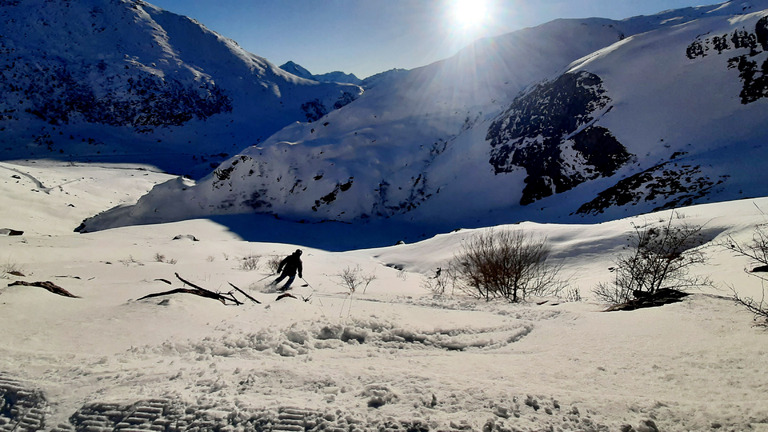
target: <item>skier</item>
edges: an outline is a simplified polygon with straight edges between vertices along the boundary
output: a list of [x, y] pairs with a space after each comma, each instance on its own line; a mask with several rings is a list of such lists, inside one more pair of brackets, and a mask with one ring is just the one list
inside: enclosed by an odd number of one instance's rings
[[288, 290], [295, 279], [296, 273], [301, 278], [303, 278], [302, 271], [303, 268], [301, 259], [302, 251], [298, 248], [294, 253], [283, 259], [280, 263], [277, 270], [280, 275], [276, 280], [271, 283], [271, 285], [276, 285], [281, 281], [287, 277], [289, 278], [287, 282], [278, 291], [284, 291]]

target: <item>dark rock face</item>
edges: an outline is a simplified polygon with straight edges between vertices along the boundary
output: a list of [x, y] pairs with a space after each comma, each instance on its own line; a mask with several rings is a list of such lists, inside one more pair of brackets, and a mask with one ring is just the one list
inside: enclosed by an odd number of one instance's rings
[[674, 161], [670, 161], [650, 168], [620, 181], [613, 186], [599, 193], [597, 197], [589, 202], [584, 204], [577, 210], [576, 214], [597, 214], [602, 213], [607, 209], [615, 206], [636, 205], [644, 201], [657, 204], [653, 211], [691, 205], [698, 199], [707, 195], [713, 188], [726, 180], [728, 176], [713, 179], [702, 173], [700, 166], [685, 165]]
[[335, 186], [334, 190], [319, 199], [315, 201], [315, 203], [312, 207], [312, 211], [317, 211], [321, 206], [329, 204], [336, 200], [339, 193], [348, 191], [352, 186], [354, 181], [354, 177], [350, 177], [347, 182], [343, 183], [344, 184], [339, 183]]
[[[92, 123], [120, 126], [130, 125], [136, 128], [166, 126], [179, 126], [194, 118], [201, 119], [232, 110], [232, 101], [225, 91], [209, 80], [191, 81], [186, 83], [172, 78], [166, 79], [127, 65], [123, 70], [118, 70], [114, 65], [108, 66], [104, 63], [79, 65], [78, 69], [51, 59], [36, 65], [24, 58], [5, 57], [0, 63], [0, 67], [15, 74], [35, 78], [22, 80], [0, 79], [0, 92], [13, 99], [25, 100], [24, 110], [53, 125], [67, 124], [73, 119], [80, 119]], [[96, 76], [110, 85], [96, 89], [91, 83], [90, 76]]]
[[719, 55], [734, 50], [750, 50], [747, 53], [728, 58], [728, 68], [738, 70], [743, 86], [739, 96], [743, 105], [768, 97], [768, 17], [764, 17], [757, 21], [754, 31], [750, 32], [745, 29], [736, 30], [731, 34], [717, 35], [705, 38], [699, 38], [690, 44], [686, 51], [687, 57], [692, 60], [700, 59], [714, 53]]
[[[634, 298], [625, 303], [610, 307], [605, 311], [630, 311], [643, 308], [658, 307], [683, 301], [689, 294], [675, 289], [667, 288], [663, 288], [651, 294], [641, 291], [633, 291]], [[649, 430], [659, 430], [654, 428]]]
[[510, 107], [491, 124], [486, 137], [492, 146], [490, 163], [494, 168], [496, 174], [509, 173], [521, 168], [525, 169], [527, 174], [521, 204], [525, 205], [554, 194], [564, 192], [586, 181], [603, 176], [609, 176], [626, 163], [632, 156], [608, 129], [595, 125], [599, 113], [609, 112], [611, 100], [602, 86], [602, 80], [596, 75], [584, 71], [577, 73], [567, 73], [553, 81], [539, 85], [531, 91], [515, 99]]

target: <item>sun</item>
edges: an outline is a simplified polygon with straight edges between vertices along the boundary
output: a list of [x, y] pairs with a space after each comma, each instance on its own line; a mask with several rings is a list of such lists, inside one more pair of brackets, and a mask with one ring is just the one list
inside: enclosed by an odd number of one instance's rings
[[488, 8], [486, 2], [482, 0], [452, 0], [450, 10], [452, 19], [455, 26], [462, 30], [472, 30], [481, 27], [486, 21], [488, 17]]

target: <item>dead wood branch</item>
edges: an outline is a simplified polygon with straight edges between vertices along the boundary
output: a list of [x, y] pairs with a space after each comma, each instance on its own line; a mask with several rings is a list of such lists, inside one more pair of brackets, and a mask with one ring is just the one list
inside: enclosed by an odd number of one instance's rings
[[184, 293], [196, 295], [206, 298], [210, 298], [219, 301], [225, 305], [229, 302], [239, 305], [244, 304], [230, 294], [226, 295], [214, 292], [201, 287], [184, 279], [177, 273], [175, 273], [176, 277], [185, 284], [191, 286], [193, 289], [179, 288], [162, 292], [149, 294], [136, 300], [140, 300], [174, 294], [180, 293]]
[[238, 305], [242, 305], [243, 303], [239, 301], [231, 295], [228, 296], [208, 290], [190, 282], [184, 279], [177, 273], [174, 274], [179, 280], [188, 285], [202, 292], [204, 297], [208, 297], [218, 299], [223, 303], [226, 304], [226, 301], [230, 301]]
[[66, 297], [75, 298], [79, 298], [81, 297], [72, 294], [66, 290], [59, 286], [49, 281], [37, 282], [15, 281], [7, 286], [17, 286], [15, 285], [41, 287], [52, 293]]
[[261, 304], [261, 302], [251, 296], [230, 282], [228, 282], [230, 286], [231, 286], [250, 300], [258, 304]]
[[297, 298], [293, 295], [289, 293], [282, 293], [284, 294], [280, 294], [276, 299], [276, 301], [278, 301], [284, 298], [292, 298], [296, 299]]
[[179, 288], [168, 291], [162, 292], [149, 294], [136, 300], [141, 300], [151, 298], [180, 293], [185, 293], [203, 296], [203, 297], [207, 297], [197, 290], [182, 288]]

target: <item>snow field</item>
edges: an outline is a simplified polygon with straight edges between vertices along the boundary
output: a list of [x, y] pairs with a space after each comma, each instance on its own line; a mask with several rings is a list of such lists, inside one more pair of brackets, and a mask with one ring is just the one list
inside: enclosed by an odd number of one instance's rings
[[[758, 294], [761, 287], [742, 270], [748, 263], [710, 245], [711, 263], [694, 271], [710, 275], [721, 288], [699, 292], [678, 304], [632, 312], [602, 313], [603, 306], [589, 301], [591, 288], [609, 277], [613, 258], [621, 252], [632, 223], [657, 223], [668, 220], [668, 212], [594, 225], [518, 224], [494, 229], [516, 228], [549, 238], [572, 288], [578, 288], [587, 301], [568, 303], [553, 297], [519, 305], [477, 301], [456, 293], [436, 297], [422, 285], [476, 230], [461, 230], [416, 243], [383, 248], [330, 252], [300, 245], [243, 241], [244, 234], [204, 219], [156, 225], [133, 226], [85, 234], [72, 233], [81, 216], [53, 210], [71, 201], [79, 211], [94, 213], [112, 206], [118, 190], [128, 203], [165, 175], [113, 168], [2, 164], [0, 218], [25, 235], [0, 238], [0, 260], [18, 265], [25, 277], [4, 275], [0, 285], [0, 374], [0, 395], [12, 385], [41, 393], [45, 430], [75, 430], [74, 417], [109, 431], [106, 411], [145, 413], [133, 420], [137, 429], [163, 423], [234, 430], [282, 430], [297, 416], [312, 420], [315, 429], [402, 430], [619, 430], [627, 424], [640, 431], [652, 422], [661, 430], [757, 430], [768, 425], [765, 329], [754, 326], [751, 314], [726, 299], [729, 284], [748, 296]], [[753, 226], [766, 220], [759, 209], [768, 207], [766, 198], [680, 209], [681, 221], [705, 225], [716, 241], [729, 234], [749, 240]], [[278, 300], [269, 287], [268, 259], [288, 255], [298, 247], [304, 249], [304, 279], [294, 282], [293, 297]], [[234, 306], [187, 294], [136, 300], [142, 296], [183, 286], [174, 273], [209, 290], [227, 292], [231, 282], [261, 301]], [[369, 286], [351, 294], [338, 279], [343, 269], [360, 267], [362, 273], [376, 275]], [[68, 300], [35, 287], [5, 286], [15, 280], [50, 280], [82, 298]], [[245, 257], [260, 257], [255, 271], [242, 268]], [[38, 185], [19, 170], [38, 179], [51, 193], [40, 192]], [[145, 407], [163, 406], [162, 415]], [[18, 419], [6, 419], [5, 427], [13, 427]]]

